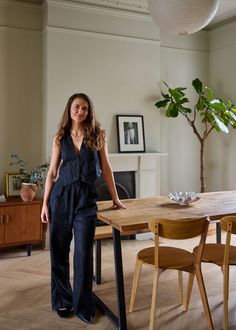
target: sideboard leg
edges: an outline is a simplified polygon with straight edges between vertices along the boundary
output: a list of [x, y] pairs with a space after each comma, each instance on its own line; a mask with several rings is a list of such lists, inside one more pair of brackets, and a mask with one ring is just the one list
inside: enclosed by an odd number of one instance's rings
[[27, 256], [31, 256], [32, 248], [32, 244], [27, 244]]

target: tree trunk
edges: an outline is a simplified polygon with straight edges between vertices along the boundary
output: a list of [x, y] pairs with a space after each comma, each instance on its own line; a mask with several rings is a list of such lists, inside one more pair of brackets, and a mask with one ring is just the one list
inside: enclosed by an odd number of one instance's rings
[[201, 189], [201, 193], [205, 192], [206, 185], [205, 178], [205, 139], [203, 138], [200, 142], [201, 145], [200, 150], [200, 175]]

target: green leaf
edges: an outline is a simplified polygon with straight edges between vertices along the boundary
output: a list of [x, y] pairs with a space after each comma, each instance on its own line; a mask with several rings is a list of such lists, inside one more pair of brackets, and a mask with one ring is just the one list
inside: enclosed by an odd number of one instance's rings
[[211, 108], [215, 109], [216, 110], [226, 110], [227, 108], [223, 102], [218, 99], [213, 99], [209, 104]]
[[184, 107], [181, 105], [178, 106], [179, 111], [186, 113], [191, 113], [192, 111], [190, 108]]
[[170, 99], [170, 95], [168, 94], [164, 94], [162, 91], [161, 94], [164, 98], [166, 98]]
[[169, 117], [177, 117], [178, 115], [178, 110], [175, 103], [171, 102], [173, 103], [170, 103], [166, 112], [166, 116]]
[[231, 101], [229, 100], [228, 99], [226, 105], [229, 110], [233, 105]]
[[171, 95], [174, 99], [176, 102], [180, 101], [183, 96], [183, 93], [179, 91], [176, 89], [169, 89], [169, 91]]
[[217, 117], [216, 115], [212, 113], [213, 117], [214, 117], [215, 123], [222, 132], [228, 133], [229, 131], [227, 127], [223, 122], [221, 119], [222, 118]]
[[166, 100], [162, 100], [155, 103], [155, 106], [158, 108], [165, 108], [169, 101], [168, 99], [164, 99]]
[[181, 99], [179, 103], [182, 104], [189, 102], [188, 98], [183, 98], [182, 101]]
[[213, 93], [211, 89], [207, 87], [205, 87], [206, 93], [206, 98], [209, 102], [212, 101], [213, 97]]
[[197, 104], [196, 103], [196, 107], [198, 111], [205, 109], [206, 106], [208, 106], [208, 102], [206, 100], [204, 96], [200, 96], [200, 97]]
[[164, 81], [163, 82], [168, 89], [169, 89], [169, 88], [168, 84]]
[[202, 92], [202, 83], [197, 77], [196, 79], [192, 81], [192, 85], [198, 94], [201, 94]]
[[231, 119], [233, 119], [236, 123], [236, 116], [233, 112], [229, 111], [225, 111], [224, 115]]
[[176, 90], [181, 91], [188, 89], [185, 87], [177, 87]]

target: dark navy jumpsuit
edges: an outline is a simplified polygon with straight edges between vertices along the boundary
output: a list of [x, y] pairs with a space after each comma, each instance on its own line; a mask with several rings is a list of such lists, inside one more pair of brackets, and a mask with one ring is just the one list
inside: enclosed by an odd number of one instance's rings
[[[100, 174], [99, 160], [97, 151], [88, 149], [84, 143], [82, 143], [80, 153], [76, 152], [71, 136], [68, 134], [61, 139], [61, 153], [62, 161], [59, 172], [59, 176], [53, 187], [50, 197], [50, 214], [51, 218], [50, 231], [51, 274], [51, 295], [52, 309], [57, 310], [61, 308], [73, 308], [75, 314], [86, 312], [94, 316], [95, 310], [95, 304], [92, 297], [93, 255], [93, 244], [95, 228], [95, 222], [97, 209], [96, 202], [97, 196], [95, 186], [95, 182]], [[74, 270], [73, 291], [70, 284], [69, 261], [70, 244], [74, 233]]]

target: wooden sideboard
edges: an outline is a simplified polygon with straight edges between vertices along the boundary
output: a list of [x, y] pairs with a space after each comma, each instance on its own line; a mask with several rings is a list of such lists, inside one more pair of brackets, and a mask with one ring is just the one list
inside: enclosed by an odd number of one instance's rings
[[9, 197], [6, 202], [0, 202], [0, 248], [11, 246], [22, 245], [26, 244], [27, 248], [27, 256], [31, 255], [32, 243], [42, 242], [42, 224], [40, 220], [41, 207], [42, 203], [41, 201], [36, 199], [30, 202], [23, 202], [20, 198], [16, 197]]

